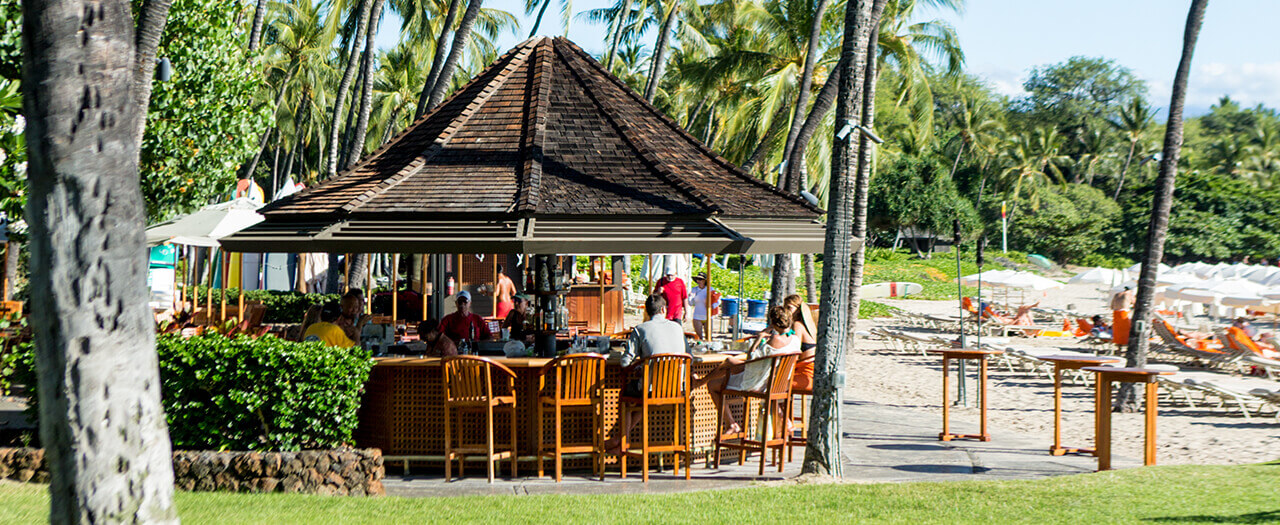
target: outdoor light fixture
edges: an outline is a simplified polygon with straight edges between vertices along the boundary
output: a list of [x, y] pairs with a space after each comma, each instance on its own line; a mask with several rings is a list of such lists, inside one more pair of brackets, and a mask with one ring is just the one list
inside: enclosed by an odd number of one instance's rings
[[783, 160], [777, 167], [776, 169], [778, 173], [782, 173], [785, 169], [787, 164], [787, 160]]
[[806, 190], [800, 190], [800, 196], [806, 200], [810, 204], [815, 207], [819, 206], [819, 202], [816, 196]]
[[168, 57], [160, 58], [156, 60], [158, 66], [156, 70], [156, 79], [162, 82], [167, 82], [172, 78], [173, 72], [172, 64]]
[[858, 129], [864, 134], [872, 141], [877, 144], [880, 144], [884, 142], [884, 140], [874, 133], [874, 131], [867, 127], [863, 125], [857, 125]]
[[851, 122], [846, 121], [845, 125], [836, 133], [836, 137], [841, 140], [845, 140], [845, 139], [853, 129]]

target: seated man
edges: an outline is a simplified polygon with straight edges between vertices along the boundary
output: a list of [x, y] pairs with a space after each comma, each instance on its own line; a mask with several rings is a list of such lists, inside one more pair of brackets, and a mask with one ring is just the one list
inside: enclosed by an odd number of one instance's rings
[[455, 342], [439, 331], [439, 321], [431, 318], [420, 323], [417, 328], [424, 355], [431, 357], [438, 357], [455, 356], [459, 354]]
[[[645, 303], [645, 311], [650, 319], [635, 327], [627, 340], [621, 359], [621, 365], [625, 368], [644, 358], [661, 354], [688, 354], [683, 326], [667, 318], [667, 300], [661, 295], [655, 294], [647, 297]], [[640, 379], [632, 379], [624, 385], [622, 397], [642, 397]], [[639, 414], [639, 407], [634, 407], [630, 422], [632, 426], [622, 431], [629, 433], [640, 418], [634, 414]], [[610, 438], [608, 448], [616, 453], [620, 443], [621, 435]]]
[[492, 335], [487, 324], [482, 317], [471, 312], [471, 294], [465, 290], [459, 292], [456, 297], [457, 310], [441, 319], [439, 326], [441, 332], [455, 342], [467, 341], [472, 342], [492, 339]]
[[356, 342], [348, 338], [341, 327], [336, 324], [341, 315], [340, 309], [335, 305], [331, 304], [321, 308], [320, 321], [309, 326], [303, 334], [302, 342], [324, 342], [327, 346], [344, 348], [356, 346]]

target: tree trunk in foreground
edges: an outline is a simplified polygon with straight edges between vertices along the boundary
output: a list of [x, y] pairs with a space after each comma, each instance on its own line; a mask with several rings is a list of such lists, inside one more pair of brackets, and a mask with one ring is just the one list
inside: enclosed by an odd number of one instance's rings
[[[853, 237], [864, 240], [862, 244], [855, 249], [850, 269], [848, 336], [852, 346], [857, 343], [854, 339], [860, 308], [859, 292], [863, 280], [867, 229], [867, 209], [870, 181], [875, 160], [875, 145], [867, 134], [858, 132], [859, 144], [857, 162], [857, 172], [854, 195]], [[878, 72], [875, 51], [878, 40], [879, 22], [886, 4], [886, 0], [875, 0], [871, 14], [871, 22], [867, 46], [868, 52], [863, 79], [861, 125], [865, 129], [874, 129], [875, 97]]]
[[427, 110], [427, 104], [446, 57], [448, 35], [454, 23], [458, 9], [460, 0], [450, 0], [445, 19], [436, 42], [431, 68], [418, 101], [414, 116], [415, 121], [423, 116]]
[[[852, 253], [853, 199], [857, 157], [855, 135], [851, 134], [842, 139], [833, 137], [833, 143], [821, 298], [808, 443], [805, 452], [802, 473], [842, 476], [840, 417], [844, 354], [847, 348], [847, 317], [849, 310], [846, 303]], [[843, 70], [839, 83], [836, 122], [859, 121], [865, 62], [868, 58], [866, 44], [871, 25], [871, 0], [852, 0], [847, 3], [841, 57]]]
[[339, 160], [338, 156], [340, 142], [339, 135], [343, 122], [343, 110], [350, 87], [356, 73], [359, 62], [358, 43], [367, 31], [367, 26], [373, 0], [362, 0], [358, 8], [357, 30], [353, 36], [354, 41], [351, 52], [347, 55], [347, 61], [335, 96], [326, 154], [327, 162], [323, 178], [332, 178], [337, 172]]
[[453, 40], [448, 56], [434, 85], [426, 107], [427, 113], [435, 108], [443, 99], [448, 90], [454, 72], [466, 49], [475, 20], [478, 16], [482, 6], [483, 0], [470, 0]]
[[158, 363], [154, 347], [154, 323], [148, 306], [144, 231], [145, 210], [138, 181], [138, 121], [144, 118], [134, 98], [135, 50], [130, 3], [124, 0], [35, 0], [24, 2], [24, 74], [28, 89], [24, 98], [30, 168], [27, 218], [31, 235], [31, 320], [35, 335], [39, 387], [40, 429], [50, 471], [50, 522], [55, 523], [176, 523], [170, 444], [160, 399]]
[[[1182, 53], [1175, 75], [1159, 173], [1156, 180], [1146, 248], [1139, 278], [1132, 324], [1126, 355], [1126, 367], [1142, 367], [1146, 365], [1149, 342], [1148, 338], [1158, 266], [1162, 260], [1176, 178], [1177, 165], [1183, 140], [1183, 114], [1189, 74], [1196, 43], [1203, 21], [1208, 0], [1192, 0], [1185, 27]], [[1124, 383], [1115, 402], [1115, 411], [1133, 412], [1138, 410], [1136, 389], [1132, 383]]]

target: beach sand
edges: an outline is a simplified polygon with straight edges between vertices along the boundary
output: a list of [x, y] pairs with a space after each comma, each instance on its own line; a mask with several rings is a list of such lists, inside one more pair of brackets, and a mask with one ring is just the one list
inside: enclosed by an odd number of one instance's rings
[[[1270, 410], [1247, 421], [1239, 412], [1207, 407], [1197, 402], [1197, 408], [1161, 397], [1157, 427], [1157, 464], [1234, 464], [1263, 462], [1280, 458], [1280, 424]], [[889, 350], [882, 341], [862, 339], [848, 358], [848, 398], [938, 413], [941, 426], [941, 359]], [[989, 380], [989, 431], [998, 443], [1002, 429], [1044, 436], [1046, 453], [1053, 441], [1053, 380], [1025, 373], [991, 369]], [[1093, 388], [1065, 381], [1063, 442], [1065, 446], [1091, 447], [1093, 443]], [[1064, 308], [1070, 305], [1081, 314], [1106, 313], [1105, 294], [1095, 285], [1072, 285], [1046, 294], [1027, 294], [1029, 303], [1040, 297], [1042, 306]], [[1113, 454], [1133, 458], [1143, 457], [1143, 414], [1113, 414]], [[952, 411], [953, 432], [977, 433], [976, 365], [970, 363], [969, 407]], [[887, 304], [918, 313], [954, 315], [958, 310], [955, 301], [886, 300]], [[1013, 337], [1009, 344], [1091, 352], [1073, 338], [1037, 338]], [[954, 330], [944, 333], [904, 325], [892, 319], [861, 320], [859, 330], [882, 326], [955, 338]], [[955, 371], [952, 367], [952, 396], [954, 400]], [[1011, 303], [1020, 304], [1016, 292]]]

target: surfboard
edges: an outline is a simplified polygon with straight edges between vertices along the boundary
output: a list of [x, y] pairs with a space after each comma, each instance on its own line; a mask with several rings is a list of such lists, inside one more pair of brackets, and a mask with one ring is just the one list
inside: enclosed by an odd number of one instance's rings
[[1047, 270], [1052, 270], [1055, 266], [1053, 262], [1047, 258], [1043, 256], [1035, 254], [1032, 254], [1027, 256], [1028, 261], [1035, 265]]
[[882, 282], [863, 285], [859, 294], [863, 298], [892, 298], [905, 296], [919, 293], [923, 290], [923, 286], [917, 283], [907, 282]]

